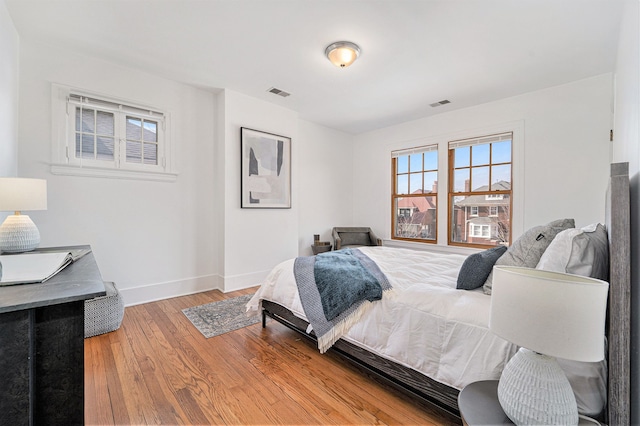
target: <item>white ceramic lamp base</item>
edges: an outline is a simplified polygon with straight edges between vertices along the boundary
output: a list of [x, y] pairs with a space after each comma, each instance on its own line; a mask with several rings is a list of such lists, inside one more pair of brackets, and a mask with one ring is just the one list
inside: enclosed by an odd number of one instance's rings
[[539, 354], [522, 347], [518, 352], [508, 363], [503, 372], [498, 385], [498, 399], [506, 415], [517, 425], [577, 425], [579, 421], [575, 397], [568, 379], [554, 357]]
[[9, 215], [0, 227], [0, 251], [10, 253], [16, 253], [34, 250], [40, 244], [40, 234], [36, 226], [28, 215], [17, 214], [19, 215]]

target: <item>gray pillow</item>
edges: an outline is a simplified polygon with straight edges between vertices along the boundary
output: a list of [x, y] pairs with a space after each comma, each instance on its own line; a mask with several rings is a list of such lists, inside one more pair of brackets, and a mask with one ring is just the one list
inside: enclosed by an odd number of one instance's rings
[[494, 264], [507, 250], [507, 246], [497, 246], [469, 256], [465, 260], [459, 272], [457, 282], [457, 289], [472, 290], [482, 286], [491, 272]]
[[[511, 245], [507, 251], [496, 261], [495, 265], [512, 266], [535, 268], [546, 249], [558, 233], [566, 229], [575, 227], [574, 219], [560, 219], [541, 226], [533, 227], [527, 231]], [[492, 284], [492, 273], [490, 273], [483, 287], [485, 294], [491, 294]]]
[[609, 270], [608, 238], [606, 228], [600, 224], [594, 224], [580, 229], [567, 229], [558, 234], [543, 254], [536, 268], [545, 270], [592, 277], [606, 281], [608, 280]]

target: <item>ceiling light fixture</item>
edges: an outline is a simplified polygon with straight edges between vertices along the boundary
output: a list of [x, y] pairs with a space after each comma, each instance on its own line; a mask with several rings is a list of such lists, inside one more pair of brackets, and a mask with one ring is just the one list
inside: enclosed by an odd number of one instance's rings
[[336, 67], [345, 68], [351, 65], [358, 57], [361, 51], [359, 46], [354, 43], [346, 41], [338, 41], [328, 46], [325, 50], [325, 54], [332, 64], [333, 63]]

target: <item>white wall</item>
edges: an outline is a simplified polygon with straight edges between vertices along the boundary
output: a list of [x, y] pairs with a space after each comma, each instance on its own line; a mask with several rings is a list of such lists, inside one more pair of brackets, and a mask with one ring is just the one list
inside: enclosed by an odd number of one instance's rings
[[[298, 178], [301, 168], [298, 162], [298, 121], [296, 112], [226, 89], [222, 95], [224, 99], [217, 104], [224, 104], [224, 195], [218, 199], [224, 201], [224, 248], [222, 254], [222, 271], [224, 282], [224, 292], [259, 284], [266, 275], [279, 262], [297, 256], [298, 222]], [[292, 207], [288, 209], [241, 209], [240, 204], [240, 171], [241, 167], [240, 144], [241, 127], [245, 127], [292, 138]]]
[[[218, 97], [218, 143], [216, 147], [216, 209], [218, 217], [216, 226], [223, 236], [219, 241], [220, 281], [225, 292], [257, 285], [262, 281], [275, 265], [287, 259], [301, 255], [311, 255], [311, 246], [315, 232], [321, 234], [324, 240], [329, 240], [331, 227], [351, 224], [353, 215], [352, 199], [352, 136], [299, 119], [296, 112], [229, 90], [224, 90]], [[240, 204], [240, 127], [244, 127], [290, 137], [292, 141], [292, 209], [241, 209]]]
[[[608, 74], [494, 102], [441, 114], [368, 133], [357, 135], [354, 150], [355, 165], [354, 182], [354, 215], [372, 226], [384, 238], [390, 238], [391, 214], [390, 210], [391, 172], [390, 153], [392, 149], [457, 139], [461, 136], [482, 136], [503, 128], [520, 127], [524, 137], [514, 148], [514, 156], [523, 158], [523, 165], [514, 164], [514, 236], [531, 227], [562, 217], [574, 217], [578, 226], [604, 220], [604, 195], [607, 183], [609, 166], [609, 133], [611, 122], [612, 76]], [[438, 238], [441, 244], [446, 244], [446, 217], [439, 216]], [[446, 192], [446, 175], [439, 177], [439, 192]], [[440, 162], [446, 164], [446, 154], [441, 152]], [[446, 203], [446, 197], [441, 195], [439, 203]], [[382, 165], [375, 168], [371, 164]]]
[[[19, 37], [4, 2], [0, 0], [0, 176], [16, 176], [18, 171], [18, 96], [19, 46]], [[5, 214], [0, 219], [4, 220]]]
[[[91, 244], [104, 279], [116, 282], [124, 295], [126, 303], [131, 304], [217, 287], [216, 253], [214, 223], [214, 140], [215, 98], [211, 93], [155, 76], [63, 50], [23, 41], [20, 50], [20, 128], [19, 170], [22, 176], [46, 178], [48, 182], [48, 211], [30, 213], [40, 230], [43, 246], [82, 244]], [[55, 176], [50, 173], [51, 149], [51, 82], [58, 83], [164, 109], [171, 114], [172, 142], [175, 147], [178, 178], [176, 183], [81, 177]]]
[[299, 208], [299, 220], [298, 251], [301, 256], [312, 255], [313, 234], [319, 234], [322, 241], [332, 241], [331, 228], [338, 226], [367, 226], [356, 221], [353, 216], [353, 193], [356, 189], [353, 184], [353, 172], [355, 160], [353, 156], [353, 136], [300, 119], [299, 123], [298, 160], [304, 168], [297, 178], [299, 185], [298, 195], [300, 199]]
[[615, 78], [615, 110], [613, 156], [613, 162], [628, 161], [631, 184], [631, 260], [632, 305], [631, 310], [632, 317], [631, 330], [631, 349], [632, 353], [630, 379], [631, 377], [631, 424], [640, 424], [640, 290], [640, 266], [637, 261], [640, 250], [640, 134], [639, 130], [640, 108], [640, 9], [638, 1], [626, 1], [622, 20], [618, 47]]

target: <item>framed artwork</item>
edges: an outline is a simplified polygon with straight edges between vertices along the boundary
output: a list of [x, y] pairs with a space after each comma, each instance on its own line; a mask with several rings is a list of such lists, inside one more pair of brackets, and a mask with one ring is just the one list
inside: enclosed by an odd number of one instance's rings
[[241, 127], [241, 208], [291, 208], [291, 139], [286, 137]]

